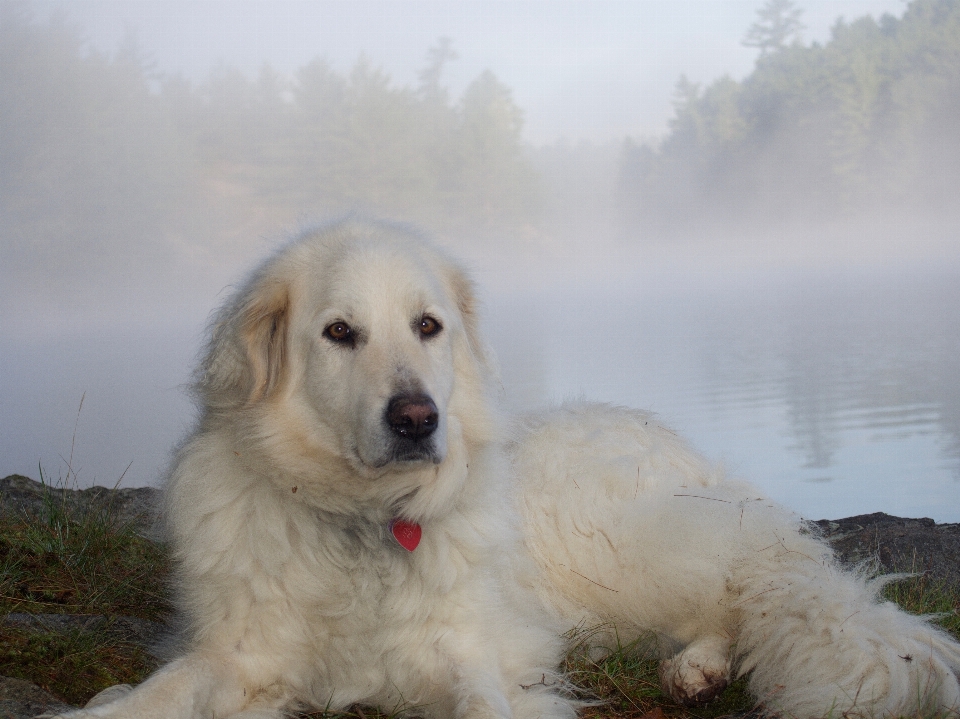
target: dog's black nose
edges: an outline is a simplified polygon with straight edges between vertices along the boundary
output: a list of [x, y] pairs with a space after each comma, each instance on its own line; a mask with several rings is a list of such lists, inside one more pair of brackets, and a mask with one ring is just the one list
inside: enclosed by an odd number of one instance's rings
[[392, 399], [387, 407], [386, 418], [391, 430], [399, 436], [407, 439], [418, 440], [429, 436], [436, 430], [439, 417], [437, 406], [429, 396], [421, 394], [417, 395], [400, 395]]

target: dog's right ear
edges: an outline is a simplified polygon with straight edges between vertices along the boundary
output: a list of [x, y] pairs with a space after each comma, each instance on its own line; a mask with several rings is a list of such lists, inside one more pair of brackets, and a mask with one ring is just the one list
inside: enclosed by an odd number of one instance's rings
[[242, 310], [238, 327], [245, 351], [249, 370], [248, 405], [268, 396], [282, 381], [286, 364], [290, 307], [290, 289], [287, 282], [267, 279], [256, 288]]
[[267, 273], [258, 277], [230, 304], [223, 309], [214, 325], [206, 357], [196, 384], [197, 389], [207, 407], [234, 407], [254, 404], [269, 396], [281, 385], [284, 379], [288, 350], [291, 303], [289, 282]]

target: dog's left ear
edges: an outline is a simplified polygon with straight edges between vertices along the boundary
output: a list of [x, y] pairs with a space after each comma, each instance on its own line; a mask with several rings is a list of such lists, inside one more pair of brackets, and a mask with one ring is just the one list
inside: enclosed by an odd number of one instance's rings
[[252, 404], [268, 396], [282, 381], [286, 365], [291, 302], [289, 285], [286, 281], [273, 277], [267, 277], [255, 285], [246, 303], [240, 310], [239, 333], [246, 355], [248, 370], [247, 404]]
[[491, 369], [491, 359], [487, 348], [481, 338], [479, 330], [479, 318], [477, 310], [477, 302], [474, 283], [464, 271], [455, 265], [451, 265], [447, 272], [447, 280], [460, 313], [470, 349], [476, 360], [487, 369]]

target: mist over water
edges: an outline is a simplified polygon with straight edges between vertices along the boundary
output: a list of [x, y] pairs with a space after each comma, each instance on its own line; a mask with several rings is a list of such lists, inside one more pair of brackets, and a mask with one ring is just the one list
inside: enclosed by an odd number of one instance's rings
[[218, 67], [202, 80], [186, 80], [155, 69], [132, 37], [111, 54], [92, 47], [69, 21], [37, 19], [29, 4], [0, 2], [0, 472], [75, 479], [79, 485], [154, 485], [194, 416], [185, 391], [209, 314], [252, 266], [305, 227], [353, 211], [416, 223], [473, 268], [484, 303], [486, 335], [501, 359], [504, 403], [520, 411], [578, 397], [652, 409], [700, 450], [808, 517], [837, 517], [875, 511], [960, 522], [960, 67], [960, 4], [954, 0], [915, 0], [898, 17], [849, 19], [821, 43], [783, 41], [762, 53], [748, 78], [677, 84], [673, 115], [663, 136], [533, 142], [525, 135], [525, 110], [494, 67], [458, 82], [456, 92], [446, 82], [461, 43], [440, 38], [423, 50], [414, 80], [395, 81], [368, 56], [347, 69], [318, 57], [289, 74]]
[[726, 279], [634, 274], [633, 282], [584, 287], [569, 276], [546, 291], [506, 293], [490, 298], [488, 334], [502, 359], [506, 401], [519, 410], [583, 397], [650, 409], [713, 460], [723, 462], [729, 474], [750, 480], [807, 518], [841, 517], [876, 511], [960, 521], [960, 321], [960, 267], [910, 270], [746, 272]]
[[0, 344], [3, 359], [2, 390], [2, 455], [0, 475], [18, 473], [40, 480], [41, 468], [45, 481], [64, 481], [70, 486], [134, 486], [158, 485], [175, 443], [182, 439], [192, 422], [194, 412], [185, 390], [195, 357], [199, 328], [185, 323], [142, 327], [115, 324], [74, 334], [66, 331], [55, 338], [13, 339], [6, 333]]
[[[590, 275], [603, 270], [586, 267], [582, 277], [565, 264], [533, 277], [530, 260], [516, 259], [507, 270], [477, 263], [485, 334], [500, 360], [504, 403], [513, 410], [526, 411], [580, 397], [650, 409], [714, 461], [722, 461], [730, 474], [748, 479], [808, 518], [838, 517], [877, 511], [960, 522], [960, 314], [960, 266], [866, 271], [749, 270], [721, 277], [717, 271], [677, 274], [675, 270], [607, 268], [605, 284]], [[124, 486], [157, 483], [174, 447], [195, 417], [185, 390], [201, 341], [205, 317], [109, 325], [30, 339], [6, 335], [2, 344], [3, 456], [1, 475], [16, 471], [36, 478], [38, 462], [49, 477], [65, 476], [71, 450], [80, 485], [115, 483], [125, 471]]]

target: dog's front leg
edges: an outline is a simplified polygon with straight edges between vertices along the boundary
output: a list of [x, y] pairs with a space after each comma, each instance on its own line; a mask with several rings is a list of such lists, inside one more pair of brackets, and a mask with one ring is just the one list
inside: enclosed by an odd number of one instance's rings
[[456, 705], [454, 715], [458, 719], [510, 719], [513, 715], [509, 702], [496, 678], [485, 672], [472, 674], [469, 678], [462, 678], [456, 685]]
[[719, 635], [707, 635], [697, 639], [673, 657], [663, 660], [659, 670], [662, 688], [677, 702], [687, 705], [698, 705], [714, 699], [726, 688], [730, 680], [731, 673], [730, 638]]
[[43, 715], [49, 719], [204, 719], [236, 716], [245, 709], [255, 710], [257, 718], [280, 717], [276, 706], [269, 706], [280, 702], [262, 702], [262, 687], [245, 686], [239, 667], [227, 658], [215, 655], [192, 654], [171, 662], [135, 688], [113, 687], [94, 697], [85, 708], [54, 717]]
[[442, 706], [437, 706], [435, 714], [428, 715], [446, 718], [452, 715], [458, 719], [574, 719], [576, 713], [573, 702], [558, 690], [562, 682], [550, 671], [526, 671], [521, 674], [514, 674], [508, 667], [500, 666], [498, 670], [493, 670], [500, 662], [492, 661], [483, 667], [474, 664], [468, 669], [461, 664], [458, 680], [454, 684], [454, 711], [444, 711]]

